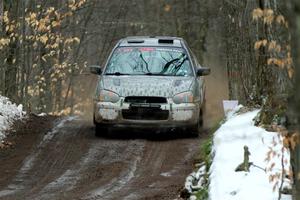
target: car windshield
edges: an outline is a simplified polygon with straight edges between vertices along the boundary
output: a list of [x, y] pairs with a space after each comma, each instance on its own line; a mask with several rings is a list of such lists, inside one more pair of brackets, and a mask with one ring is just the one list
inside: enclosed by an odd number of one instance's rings
[[151, 47], [120, 47], [115, 50], [109, 62], [105, 71], [105, 75], [138, 75], [177, 76], [192, 76], [193, 74], [192, 68], [188, 57], [184, 50], [180, 48], [173, 48]]

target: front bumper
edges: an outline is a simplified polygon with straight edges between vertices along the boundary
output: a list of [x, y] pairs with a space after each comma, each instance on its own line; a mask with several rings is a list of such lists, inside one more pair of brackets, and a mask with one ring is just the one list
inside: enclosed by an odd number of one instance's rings
[[124, 110], [127, 111], [131, 108], [129, 103], [124, 103], [121, 99], [118, 103], [100, 102], [94, 102], [94, 115], [95, 123], [110, 125], [114, 127], [119, 127], [123, 128], [127, 127], [140, 128], [153, 128], [157, 127], [162, 128], [180, 128], [187, 127], [195, 125], [199, 121], [200, 105], [199, 103], [190, 103], [176, 104], [169, 100], [167, 104], [160, 104], [155, 106], [159, 106], [161, 111], [169, 115], [164, 119], [128, 119], [124, 115]]

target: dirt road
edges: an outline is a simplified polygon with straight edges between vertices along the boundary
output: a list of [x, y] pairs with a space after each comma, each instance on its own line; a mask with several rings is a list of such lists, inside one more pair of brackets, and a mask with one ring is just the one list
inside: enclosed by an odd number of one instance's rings
[[[193, 160], [199, 149], [201, 138], [186, 138], [179, 134], [170, 133], [162, 136], [149, 132], [136, 133], [128, 132], [117, 132], [113, 137], [99, 138], [94, 137], [94, 130], [91, 120], [83, 120], [74, 118], [62, 119], [57, 119], [50, 117], [36, 117], [32, 116], [28, 122], [19, 125], [17, 133], [9, 139], [16, 143], [12, 149], [0, 150], [0, 200], [52, 200], [77, 199], [98, 200], [114, 199], [141, 200], [150, 199], [169, 200], [177, 198], [180, 190], [183, 186], [186, 177], [193, 169]], [[205, 65], [212, 68], [213, 74], [207, 78], [207, 109], [206, 123], [208, 127], [214, 127], [223, 116], [221, 101], [228, 98], [226, 71], [222, 60], [219, 59], [216, 41], [213, 36], [208, 39], [208, 50], [205, 56]]]
[[34, 200], [61, 199], [80, 199], [89, 200], [104, 199], [176, 199], [187, 175], [192, 171], [194, 155], [199, 151], [199, 138], [183, 138], [182, 134], [170, 133], [160, 135], [152, 132], [134, 133], [120, 131], [110, 137], [100, 138], [95, 138], [93, 125], [89, 122], [78, 118], [71, 118], [57, 119], [46, 117], [31, 117], [31, 121], [19, 125], [18, 133], [10, 139], [16, 143], [12, 149], [0, 151], [0, 199], [6, 200], [27, 199]]

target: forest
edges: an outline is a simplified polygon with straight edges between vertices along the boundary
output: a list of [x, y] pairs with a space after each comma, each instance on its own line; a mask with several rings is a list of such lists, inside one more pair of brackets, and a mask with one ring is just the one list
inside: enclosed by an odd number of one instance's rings
[[84, 112], [89, 109], [93, 92], [93, 84], [96, 78], [88, 73], [88, 66], [94, 64], [104, 65], [109, 52], [120, 38], [135, 35], [171, 35], [185, 38], [202, 64], [207, 63], [205, 57], [208, 53], [222, 64], [221, 68], [225, 71], [228, 81], [229, 98], [240, 101], [243, 105], [262, 108], [262, 113], [255, 123], [277, 130], [281, 130], [292, 153], [293, 174], [295, 183], [294, 193], [295, 199], [300, 200], [300, 136], [299, 132], [300, 120], [300, 0], [279, 1], [275, 0], [119, 0], [50, 0], [46, 1], [30, 0], [15, 1], [7, 0], [1, 0], [0, 8], [0, 95], [8, 97], [13, 101], [23, 105], [28, 112], [39, 113], [44, 112], [56, 115], [79, 113]]

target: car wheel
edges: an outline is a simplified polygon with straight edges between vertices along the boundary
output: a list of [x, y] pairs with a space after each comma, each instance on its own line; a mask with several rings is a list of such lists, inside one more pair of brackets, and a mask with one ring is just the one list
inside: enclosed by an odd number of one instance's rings
[[200, 126], [200, 122], [198, 122], [197, 125], [196, 125], [189, 130], [191, 136], [194, 137], [198, 137], [201, 129], [199, 128]]
[[202, 131], [203, 123], [203, 112], [201, 108], [199, 116], [198, 123], [191, 128], [190, 130], [191, 136], [196, 137], [198, 137], [201, 131]]
[[108, 131], [108, 128], [98, 123], [95, 123], [95, 136], [98, 137], [107, 135]]
[[200, 112], [199, 119], [200, 128], [201, 130], [204, 124], [204, 113], [203, 109], [200, 109]]
[[108, 131], [108, 127], [102, 124], [96, 122], [95, 117], [93, 118], [93, 122], [95, 126], [95, 136], [98, 137], [107, 135]]

